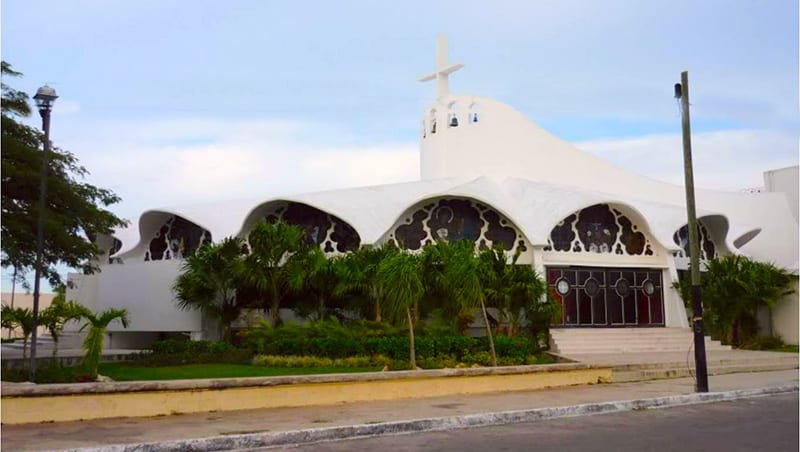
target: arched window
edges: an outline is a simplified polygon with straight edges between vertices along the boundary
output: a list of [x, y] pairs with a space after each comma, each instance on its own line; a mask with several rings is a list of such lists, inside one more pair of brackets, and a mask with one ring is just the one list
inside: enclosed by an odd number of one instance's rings
[[619, 255], [654, 255], [650, 241], [637, 225], [619, 211], [606, 204], [598, 204], [583, 209], [577, 213], [569, 216], [556, 225], [551, 232], [545, 251], [603, 253], [611, 253]]
[[[705, 260], [714, 259], [717, 255], [716, 248], [717, 248], [711, 236], [706, 227], [701, 220], [698, 220], [699, 235], [700, 243], [700, 259]], [[690, 250], [688, 225], [685, 225], [673, 234], [673, 240], [675, 244], [681, 247], [681, 251], [675, 253], [676, 257], [690, 257]]]
[[169, 218], [154, 235], [145, 253], [144, 261], [158, 260], [181, 259], [192, 254], [199, 246], [212, 240], [211, 233], [199, 226], [179, 216], [172, 216]]
[[430, 120], [431, 124], [430, 133], [435, 135], [437, 127], [436, 116], [436, 110], [432, 109], [430, 113]]
[[300, 227], [304, 231], [307, 244], [319, 246], [326, 253], [338, 252], [342, 253], [357, 249], [360, 245], [360, 236], [354, 228], [340, 218], [316, 208], [305, 204], [294, 202], [290, 202], [272, 210], [264, 219], [269, 222], [283, 221], [288, 224]]
[[449, 113], [448, 122], [448, 127], [458, 127], [459, 124], [457, 112], [455, 111], [457, 107], [457, 102], [454, 101], [449, 104], [448, 109]]
[[449, 115], [449, 124], [448, 122], [449, 127], [458, 127], [458, 118], [456, 113], [451, 112]]
[[480, 119], [479, 106], [477, 103], [473, 103], [470, 105], [469, 122], [472, 124], [478, 123]]
[[419, 250], [427, 244], [442, 241], [452, 242], [466, 240], [473, 242], [477, 248], [491, 248], [497, 245], [510, 252], [520, 247], [525, 250], [525, 242], [522, 235], [512, 222], [492, 208], [472, 199], [458, 198], [442, 198], [430, 201], [426, 201], [406, 212], [399, 223], [389, 235], [389, 240], [393, 240], [402, 249]]

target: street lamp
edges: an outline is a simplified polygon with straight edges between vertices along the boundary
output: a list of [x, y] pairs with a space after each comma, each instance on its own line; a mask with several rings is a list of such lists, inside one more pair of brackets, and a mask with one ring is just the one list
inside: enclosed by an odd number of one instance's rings
[[42, 162], [40, 177], [40, 189], [37, 229], [36, 257], [33, 298], [33, 322], [30, 364], [29, 381], [35, 382], [36, 368], [37, 332], [38, 327], [40, 288], [40, 280], [42, 271], [43, 257], [44, 227], [46, 208], [46, 198], [48, 163], [50, 148], [50, 115], [54, 102], [57, 98], [56, 91], [51, 87], [44, 85], [38, 89], [33, 97], [42, 118], [42, 124], [44, 135]]

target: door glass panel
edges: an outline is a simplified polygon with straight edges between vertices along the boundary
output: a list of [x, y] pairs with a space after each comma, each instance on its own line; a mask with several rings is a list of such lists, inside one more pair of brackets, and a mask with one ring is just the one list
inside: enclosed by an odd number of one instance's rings
[[602, 288], [604, 289], [600, 289], [600, 293], [593, 300], [593, 321], [595, 325], [604, 325], [607, 323], [606, 318], [606, 305], [608, 301], [606, 295], [606, 289]]
[[576, 301], [575, 291], [573, 289], [564, 299], [564, 320], [565, 324], [570, 325], [576, 325], [578, 320], [577, 315], [578, 311]]

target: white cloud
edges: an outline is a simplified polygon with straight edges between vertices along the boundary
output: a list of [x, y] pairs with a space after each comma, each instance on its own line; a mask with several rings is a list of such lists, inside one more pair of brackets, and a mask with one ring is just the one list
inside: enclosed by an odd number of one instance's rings
[[59, 99], [54, 107], [54, 114], [60, 114], [58, 115], [67, 114], [72, 114], [80, 112], [81, 108], [79, 102], [67, 99]]
[[97, 133], [88, 135], [91, 141], [65, 143], [67, 148], [81, 149], [80, 159], [92, 172], [91, 182], [115, 190], [123, 199], [123, 203], [115, 209], [119, 214], [133, 217], [145, 209], [239, 198], [264, 197], [321, 190], [407, 181], [419, 178], [418, 147], [416, 143], [393, 143], [361, 146], [353, 145], [330, 146], [319, 142], [336, 142], [336, 132], [330, 127], [315, 124], [269, 120], [219, 121], [188, 119], [162, 121], [108, 124], [94, 127]]
[[[763, 130], [727, 130], [692, 135], [692, 154], [695, 185], [704, 188], [727, 190], [737, 190], [763, 185], [763, 171], [798, 164], [798, 137], [785, 133]], [[578, 147], [595, 154], [629, 170], [658, 179], [682, 185], [684, 181], [682, 143], [681, 134], [669, 135], [652, 135], [635, 138], [598, 140], [575, 143]]]

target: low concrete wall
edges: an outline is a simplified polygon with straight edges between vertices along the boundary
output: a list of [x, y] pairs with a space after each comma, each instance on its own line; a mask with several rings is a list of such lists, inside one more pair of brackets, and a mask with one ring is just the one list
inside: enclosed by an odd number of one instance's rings
[[549, 365], [369, 373], [209, 380], [185, 380], [150, 382], [35, 385], [23, 384], [4, 384], [2, 388], [2, 424], [16, 424], [121, 417], [144, 417], [184, 413], [324, 405], [353, 402], [388, 400], [511, 391], [519, 391], [611, 381], [611, 368], [579, 364], [555, 364]]

